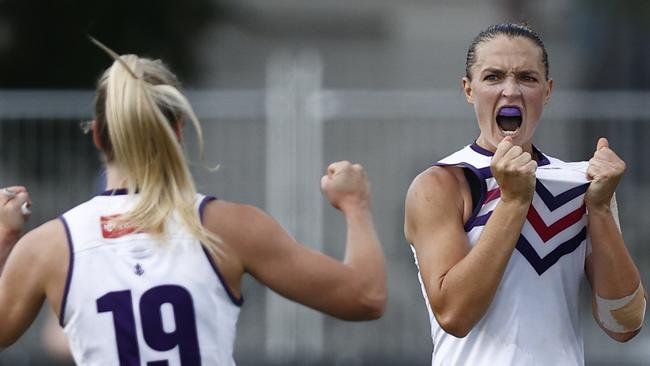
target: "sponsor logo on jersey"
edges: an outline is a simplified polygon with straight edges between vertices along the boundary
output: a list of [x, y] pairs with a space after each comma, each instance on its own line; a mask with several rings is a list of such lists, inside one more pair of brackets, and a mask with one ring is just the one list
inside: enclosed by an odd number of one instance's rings
[[140, 276], [144, 274], [144, 270], [140, 264], [138, 262], [135, 267], [134, 272], [136, 275]]
[[117, 222], [113, 219], [119, 218], [120, 214], [115, 214], [117, 215], [100, 216], [100, 220], [102, 232], [102, 236], [105, 238], [118, 238], [127, 235], [131, 234], [137, 231], [136, 227], [132, 225]]

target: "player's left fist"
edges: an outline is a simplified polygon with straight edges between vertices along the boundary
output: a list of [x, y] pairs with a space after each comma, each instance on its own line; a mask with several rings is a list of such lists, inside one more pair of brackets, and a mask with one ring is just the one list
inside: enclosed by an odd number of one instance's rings
[[597, 143], [596, 151], [593, 156], [589, 161], [587, 172], [588, 178], [591, 182], [585, 196], [585, 201], [587, 208], [593, 210], [601, 208], [609, 208], [611, 199], [620, 180], [626, 168], [626, 164], [609, 146], [607, 138], [600, 138]]

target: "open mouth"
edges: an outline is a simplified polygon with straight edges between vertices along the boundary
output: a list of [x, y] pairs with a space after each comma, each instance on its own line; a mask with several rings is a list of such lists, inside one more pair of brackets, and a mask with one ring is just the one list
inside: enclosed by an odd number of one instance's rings
[[496, 118], [497, 126], [498, 124], [501, 133], [505, 136], [511, 136], [516, 135], [522, 123], [522, 115], [521, 110], [517, 107], [504, 107], [499, 110]]

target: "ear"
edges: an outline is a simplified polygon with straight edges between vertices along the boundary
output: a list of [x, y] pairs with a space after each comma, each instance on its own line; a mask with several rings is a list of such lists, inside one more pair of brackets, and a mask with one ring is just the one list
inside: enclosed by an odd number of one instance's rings
[[547, 104], [550, 98], [553, 88], [554, 84], [554, 80], [553, 79], [549, 79], [546, 84], [546, 89], [545, 93], [546, 93], [544, 101], [544, 104]]
[[95, 146], [98, 150], [103, 151], [98, 124], [96, 120], [93, 120], [91, 123], [93, 142]]
[[182, 141], [182, 129], [184, 126], [184, 120], [181, 118], [177, 118], [176, 122], [173, 126], [173, 129], [179, 143], [183, 142]]
[[473, 104], [473, 98], [472, 91], [471, 82], [467, 77], [463, 77], [461, 83], [462, 88], [468, 103]]

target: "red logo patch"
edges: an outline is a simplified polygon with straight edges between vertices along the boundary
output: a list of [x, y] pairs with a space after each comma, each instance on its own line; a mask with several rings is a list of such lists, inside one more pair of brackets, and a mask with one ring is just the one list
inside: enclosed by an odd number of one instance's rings
[[128, 224], [120, 223], [114, 221], [114, 219], [120, 217], [120, 213], [115, 215], [105, 216], [101, 216], [100, 220], [102, 232], [102, 236], [105, 238], [118, 238], [136, 232], [136, 227]]

